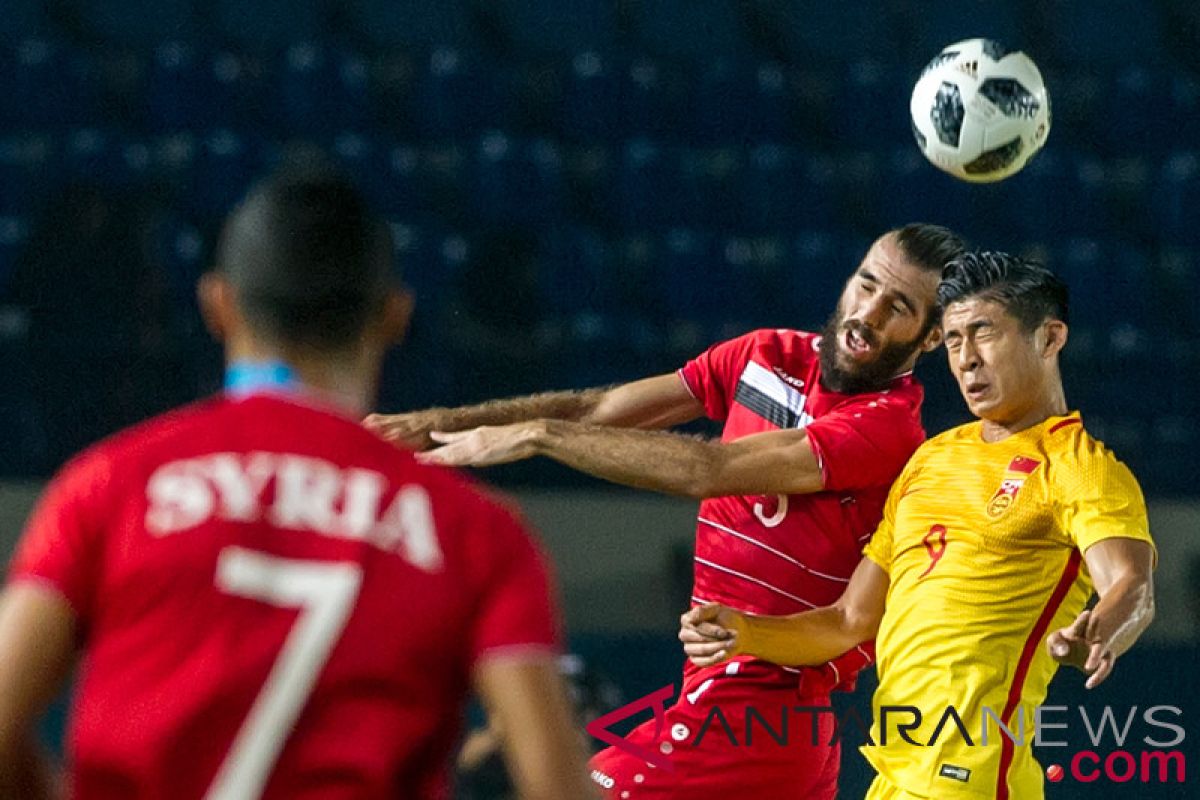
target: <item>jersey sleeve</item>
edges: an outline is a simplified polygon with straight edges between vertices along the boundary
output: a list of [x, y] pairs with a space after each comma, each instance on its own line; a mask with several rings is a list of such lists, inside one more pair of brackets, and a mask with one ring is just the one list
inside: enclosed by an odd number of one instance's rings
[[849, 401], [813, 421], [806, 429], [808, 440], [818, 460], [825, 491], [846, 491], [890, 486], [923, 439], [923, 431], [911, 405], [905, 401], [873, 393]]
[[685, 364], [678, 372], [688, 390], [702, 403], [709, 418], [722, 423], [727, 417], [736, 391], [737, 383], [754, 347], [756, 333], [752, 333], [716, 344]]
[[892, 485], [885, 503], [881, 520], [876, 530], [864, 548], [863, 555], [890, 575], [893, 555], [894, 527], [898, 505], [905, 492], [918, 463], [918, 456], [914, 456], [905, 467], [901, 474]]
[[1059, 467], [1057, 476], [1058, 506], [1062, 528], [1082, 553], [1100, 541], [1112, 538], [1128, 538], [1146, 541], [1153, 546], [1145, 503], [1139, 484], [1129, 469], [1097, 441], [1081, 435], [1078, 442]]
[[102, 554], [101, 539], [103, 532], [103, 487], [108, 484], [106, 465], [100, 458], [86, 456], [70, 463], [49, 485], [32, 513], [9, 567], [9, 581], [34, 580], [55, 588], [71, 606], [80, 620], [86, 620], [92, 613]]
[[476, 665], [490, 657], [524, 651], [558, 653], [562, 645], [561, 620], [552, 577], [546, 560], [525, 526], [512, 514], [491, 505], [487, 516], [484, 552], [480, 553], [486, 560], [470, 644], [470, 662]]

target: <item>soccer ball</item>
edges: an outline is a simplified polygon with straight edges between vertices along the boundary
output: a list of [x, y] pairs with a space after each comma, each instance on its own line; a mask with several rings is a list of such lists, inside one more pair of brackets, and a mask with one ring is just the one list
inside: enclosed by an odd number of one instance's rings
[[914, 87], [910, 103], [913, 133], [924, 156], [938, 168], [969, 182], [994, 182], [1017, 173], [1044, 144], [1050, 129], [1049, 97], [1037, 66], [1023, 52], [1010, 52], [993, 40], [978, 38], [959, 42], [943, 49], [924, 69]]

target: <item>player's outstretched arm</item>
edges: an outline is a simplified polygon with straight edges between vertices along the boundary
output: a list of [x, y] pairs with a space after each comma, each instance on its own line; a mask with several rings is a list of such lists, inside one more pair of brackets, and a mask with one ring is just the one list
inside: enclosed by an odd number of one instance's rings
[[631, 487], [697, 498], [745, 494], [800, 494], [823, 490], [823, 478], [819, 463], [804, 430], [788, 429], [755, 434], [728, 443], [666, 432], [634, 430], [552, 420], [537, 420], [508, 426], [482, 428], [454, 434], [433, 434], [444, 446], [424, 455], [426, 461], [455, 466], [489, 466], [542, 455], [590, 475]]
[[35, 734], [36, 723], [64, 683], [74, 659], [75, 616], [69, 604], [54, 591], [30, 581], [19, 581], [5, 588], [0, 595], [0, 799], [38, 800], [62, 796], [58, 773], [38, 744]]
[[704, 413], [703, 405], [693, 397], [677, 374], [669, 373], [609, 388], [544, 393], [455, 408], [436, 408], [394, 415], [372, 414], [363, 421], [365, 425], [390, 441], [420, 450], [433, 446], [430, 434], [435, 431], [451, 432], [471, 429], [482, 426], [499, 426], [537, 419], [567, 420], [622, 427], [665, 428], [695, 419]]
[[595, 788], [588, 778], [583, 741], [573, 719], [564, 683], [554, 658], [548, 655], [543, 658], [532, 659], [497, 657], [485, 661], [475, 669], [475, 687], [496, 730], [500, 732], [507, 768], [521, 800], [563, 800], [567, 798], [597, 798]]
[[1153, 620], [1155, 609], [1153, 589], [1153, 574], [1154, 554], [1152, 546], [1146, 541], [1122, 538], [1101, 540], [1088, 548], [1084, 557], [1100, 599], [1094, 608], [1083, 611], [1071, 625], [1050, 634], [1046, 642], [1051, 656], [1061, 663], [1077, 667], [1089, 676], [1085, 686], [1090, 689], [1096, 687], [1111, 674], [1117, 658], [1129, 649]]
[[717, 604], [709, 604], [693, 608], [682, 616], [679, 637], [690, 660], [699, 666], [708, 666], [738, 655], [749, 655], [784, 666], [813, 666], [822, 664], [875, 637], [882, 619], [889, 580], [888, 574], [874, 562], [864, 558], [856, 569], [846, 590], [834, 605], [787, 616], [755, 616]]

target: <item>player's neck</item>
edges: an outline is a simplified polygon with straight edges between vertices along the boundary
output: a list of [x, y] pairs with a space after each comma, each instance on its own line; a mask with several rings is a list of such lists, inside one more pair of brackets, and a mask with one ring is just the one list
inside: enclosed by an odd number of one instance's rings
[[1001, 420], [982, 419], [981, 435], [985, 442], [997, 442], [1040, 424], [1051, 417], [1062, 416], [1069, 412], [1063, 387], [1061, 382], [1050, 382], [1036, 403], [1011, 419]]
[[252, 364], [281, 363], [287, 365], [302, 390], [312, 393], [324, 401], [357, 416], [364, 414], [370, 409], [374, 383], [374, 372], [365, 353], [349, 353], [339, 358], [332, 358], [325, 354], [315, 354], [299, 348], [273, 347], [259, 342], [243, 341], [229, 343], [226, 354], [227, 364]]

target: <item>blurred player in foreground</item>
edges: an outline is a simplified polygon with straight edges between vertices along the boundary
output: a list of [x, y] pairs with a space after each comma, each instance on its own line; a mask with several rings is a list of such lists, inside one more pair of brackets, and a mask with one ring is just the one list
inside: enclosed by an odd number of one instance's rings
[[[922, 798], [1041, 798], [1042, 775], [1031, 752], [1033, 717], [1060, 662], [1083, 669], [1089, 689], [1101, 683], [1154, 617], [1152, 570], [1155, 557], [1141, 491], [1130, 471], [1085, 430], [1078, 413], [1069, 413], [1059, 371], [1059, 354], [1067, 340], [1067, 289], [1053, 274], [1035, 264], [1000, 253], [971, 253], [951, 264], [939, 288], [950, 367], [977, 422], [954, 428], [922, 444], [893, 487], [881, 522], [841, 599], [826, 607], [786, 617], [753, 617], [713, 603], [685, 613], [679, 635], [691, 660], [705, 668], [746, 653], [783, 665], [819, 664], [876, 637], [880, 683], [874, 699], [877, 728], [863, 752], [879, 773], [869, 793], [871, 800]], [[1020, 747], [983, 717], [987, 707], [1013, 732], [1030, 736]], [[952, 707], [974, 743], [973, 747], [948, 718], [939, 737], [935, 732]], [[1093, 609], [1083, 610], [1095, 586], [1101, 600]], [[990, 727], [989, 745], [980, 743], [981, 721]], [[895, 707], [919, 708], [918, 718]], [[880, 708], [893, 711], [885, 724]]]
[[217, 270], [199, 286], [208, 324], [227, 347], [227, 393], [126, 431], [80, 455], [57, 476], [31, 518], [0, 602], [0, 796], [25, 799], [55, 796], [55, 776], [36, 750], [32, 727], [82, 654], [68, 737], [68, 795], [80, 798], [237, 798], [447, 798], [449, 758], [472, 683], [501, 725], [521, 798], [583, 798], [592, 790], [557, 668], [558, 620], [542, 558], [516, 518], [452, 472], [416, 463], [357, 424], [373, 395], [381, 358], [406, 325], [411, 301], [390, 284], [390, 241], [385, 227], [346, 183], [320, 174], [283, 173], [258, 186], [229, 219], [219, 247]]
[[[848, 281], [833, 315], [821, 335], [785, 329], [760, 330], [714, 346], [678, 371], [609, 389], [546, 394], [457, 409], [440, 409], [368, 420], [368, 424], [398, 442], [419, 447], [446, 443], [423, 457], [440, 463], [489, 465], [541, 454], [602, 478], [636, 487], [702, 498], [696, 534], [694, 603], [716, 601], [756, 614], [784, 614], [833, 602], [849, 581], [863, 544], [879, 521], [888, 488], [924, 436], [919, 417], [923, 391], [910, 373], [919, 355], [940, 343], [934, 297], [942, 267], [963, 250], [959, 239], [941, 226], [911, 225], [879, 237]], [[593, 777], [614, 798], [695, 798], [739, 795], [761, 800], [834, 797], [841, 750], [831, 742], [832, 722], [822, 717], [822, 740], [781, 747], [763, 735], [751, 746], [734, 747], [722, 736], [697, 737], [711, 709], [720, 706], [735, 730], [744, 730], [744, 709], [751, 705], [770, 719], [798, 704], [828, 705], [831, 690], [852, 687], [856, 673], [872, 659], [868, 648], [858, 647], [836, 660], [802, 670], [784, 669], [749, 657], [713, 669], [686, 665], [682, 689], [660, 732], [652, 721], [634, 730], [625, 741], [657, 755], [668, 754], [673, 769], [651, 769], [643, 757], [612, 747], [593, 758]], [[705, 415], [725, 424], [721, 442], [637, 428], [666, 428]]]

